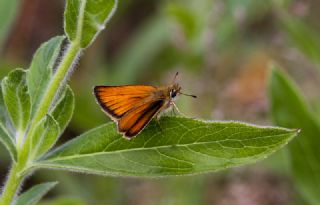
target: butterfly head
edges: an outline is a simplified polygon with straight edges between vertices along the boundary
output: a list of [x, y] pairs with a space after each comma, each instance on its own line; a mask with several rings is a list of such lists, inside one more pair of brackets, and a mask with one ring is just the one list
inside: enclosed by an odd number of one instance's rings
[[171, 100], [175, 99], [178, 95], [183, 94], [181, 95], [189, 96], [194, 98], [198, 98], [194, 95], [192, 95], [186, 94], [181, 92], [181, 87], [178, 83], [174, 83], [171, 87], [170, 85], [168, 92], [169, 90], [169, 96]]
[[169, 92], [170, 99], [173, 99], [178, 96], [181, 92], [180, 93], [181, 89], [181, 86], [177, 83], [173, 84], [171, 87], [170, 85]]
[[194, 98], [198, 98], [194, 95], [186, 94], [181, 92], [181, 86], [177, 83], [176, 82], [178, 74], [178, 72], [177, 72], [174, 77], [172, 82], [172, 86], [169, 87], [169, 95], [170, 99], [173, 99], [180, 94], [187, 96], [193, 97]]

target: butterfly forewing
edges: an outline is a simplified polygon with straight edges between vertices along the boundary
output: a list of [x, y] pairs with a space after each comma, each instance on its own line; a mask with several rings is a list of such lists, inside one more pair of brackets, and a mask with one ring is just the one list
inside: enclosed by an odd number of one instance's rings
[[123, 133], [125, 137], [131, 138], [139, 133], [151, 120], [162, 108], [165, 103], [165, 99], [161, 97], [155, 97], [155, 95], [157, 88], [153, 86], [137, 85], [130, 85], [126, 86], [97, 86], [93, 89], [98, 102], [104, 110], [109, 115], [118, 122], [118, 128], [119, 132]]
[[173, 105], [175, 107], [174, 99], [180, 94], [196, 98], [196, 96], [182, 93], [181, 90], [181, 86], [175, 82], [178, 73], [176, 73], [173, 83], [167, 86], [157, 87], [145, 85], [136, 85], [114, 86], [97, 86], [93, 89], [98, 102], [103, 109], [113, 120], [117, 122], [119, 132], [128, 139], [130, 139], [140, 133], [149, 122], [158, 114]]
[[97, 86], [93, 89], [98, 102], [105, 111], [114, 118], [118, 119], [120, 118], [135, 107], [147, 101], [156, 89], [157, 88], [153, 86], [137, 85], [130, 85], [126, 86]]

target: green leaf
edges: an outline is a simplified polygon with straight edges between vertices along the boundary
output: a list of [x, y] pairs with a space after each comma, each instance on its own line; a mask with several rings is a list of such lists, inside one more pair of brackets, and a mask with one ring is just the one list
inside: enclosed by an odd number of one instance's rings
[[19, 196], [15, 204], [16, 205], [34, 205], [38, 203], [44, 195], [54, 187], [57, 183], [58, 182], [47, 182], [49, 183], [44, 183], [37, 185], [34, 186]]
[[17, 159], [17, 153], [16, 149], [15, 144], [12, 137], [11, 137], [6, 129], [3, 124], [0, 123], [0, 140], [4, 145], [9, 152], [13, 160], [16, 161]]
[[17, 132], [17, 136], [24, 133], [25, 129], [26, 130], [30, 115], [30, 97], [28, 93], [28, 90], [26, 82], [26, 71], [22, 69], [16, 69], [9, 73], [7, 77], [4, 78], [1, 84], [4, 101], [8, 111], [11, 121]]
[[65, 197], [61, 198], [45, 201], [42, 201], [42, 202], [38, 204], [40, 205], [86, 205], [86, 204], [83, 200], [75, 198]]
[[52, 113], [51, 114], [56, 121], [58, 122], [60, 129], [60, 130], [62, 133], [69, 123], [72, 117], [74, 109], [74, 95], [70, 87], [68, 85], [66, 89], [66, 90], [61, 98], [53, 109]]
[[275, 123], [280, 126], [292, 127], [298, 127], [302, 130], [299, 138], [295, 139], [289, 146], [290, 155], [292, 168], [297, 187], [305, 197], [312, 204], [319, 204], [320, 200], [319, 189], [320, 191], [320, 157], [319, 153], [320, 141], [320, 127], [317, 122], [301, 93], [294, 83], [286, 74], [275, 68], [272, 71], [269, 83], [269, 94], [272, 116]]
[[306, 23], [296, 19], [287, 17], [283, 19], [281, 26], [286, 32], [288, 36], [291, 40], [294, 45], [307, 57], [312, 61], [320, 68], [320, 45], [319, 34], [311, 28], [306, 25]]
[[35, 129], [34, 134], [32, 134], [31, 145], [31, 151], [33, 154], [33, 159], [36, 159], [44, 154], [54, 145], [58, 138], [60, 134], [60, 130], [59, 126], [57, 122], [52, 116], [48, 115], [44, 118], [44, 119], [40, 121]]
[[20, 0], [1, 0], [0, 3], [0, 51], [4, 43], [7, 38], [7, 36], [9, 33], [15, 19], [16, 15], [19, 5]]
[[186, 118], [172, 117], [163, 117], [160, 122], [161, 130], [157, 124], [153, 122], [138, 136], [129, 142], [118, 134], [114, 123], [109, 123], [90, 131], [58, 148], [41, 161], [36, 166], [50, 168], [70, 170], [105, 175], [138, 176], [148, 176], [152, 177], [163, 176], [193, 174], [218, 170], [255, 162], [266, 157], [289, 142], [297, 134], [296, 130], [290, 130], [281, 128], [269, 127], [259, 127], [247, 124], [236, 122], [215, 122], [195, 120]]
[[[7, 122], [6, 117], [7, 119], [7, 113], [3, 97], [2, 90], [1, 88], [0, 90], [0, 142], [3, 143], [3, 144], [9, 152], [12, 159], [15, 161], [17, 160], [17, 153], [13, 136], [12, 137], [6, 127], [7, 126]], [[1, 87], [1, 84], [0, 86]]]
[[98, 0], [100, 1], [92, 0], [67, 0], [65, 14], [65, 21], [64, 23], [65, 31], [70, 41], [78, 41], [83, 49], [84, 48], [91, 44], [100, 31], [104, 29], [106, 24], [110, 19], [113, 15], [116, 9], [118, 1], [116, 0]]
[[42, 97], [45, 93], [47, 87], [53, 72], [53, 68], [56, 62], [58, 56], [61, 49], [61, 45], [64, 38], [63, 36], [57, 36], [42, 45], [36, 52], [34, 56], [29, 70], [27, 76], [27, 82], [32, 104], [32, 115], [36, 111]]
[[1, 80], [0, 83], [0, 124], [5, 125], [6, 125], [7, 121], [7, 113], [3, 97], [1, 86]]

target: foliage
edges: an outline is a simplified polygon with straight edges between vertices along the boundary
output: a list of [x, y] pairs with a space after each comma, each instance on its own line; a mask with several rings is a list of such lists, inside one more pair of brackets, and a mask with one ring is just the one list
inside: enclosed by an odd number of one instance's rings
[[[265, 158], [285, 145], [297, 135], [297, 130], [274, 127], [264, 127], [237, 122], [202, 121], [194, 119], [171, 117], [162, 118], [160, 122], [160, 129], [154, 121], [136, 138], [131, 141], [124, 140], [116, 131], [114, 123], [109, 123], [93, 129], [66, 143], [53, 148], [55, 144], [69, 123], [73, 113], [75, 101], [73, 93], [67, 82], [82, 51], [92, 44], [96, 37], [109, 21], [117, 7], [117, 0], [105, 0], [101, 1], [87, 0], [67, 0], [64, 18], [65, 35], [54, 37], [42, 44], [35, 54], [28, 70], [16, 69], [10, 72], [1, 82], [0, 105], [0, 140], [8, 150], [12, 158], [12, 166], [0, 199], [0, 204], [6, 205], [13, 204], [16, 199], [16, 204], [35, 204], [57, 183], [48, 183], [37, 185], [22, 194], [17, 193], [24, 180], [36, 170], [43, 168], [50, 169], [58, 169], [103, 175], [157, 177], [181, 175], [188, 175], [215, 171], [252, 163]], [[187, 38], [191, 40], [190, 49], [195, 51], [192, 55], [197, 60], [204, 52], [204, 47], [197, 47], [198, 43], [206, 29], [199, 16], [194, 16], [183, 7], [170, 5], [167, 12], [179, 21], [186, 21], [182, 23], [187, 32]], [[162, 30], [161, 24], [150, 25], [151, 30], [147, 46], [165, 44], [168, 37], [166, 32]], [[151, 51], [157, 52], [156, 48], [143, 50], [134, 57], [138, 61], [130, 73], [136, 73], [142, 63], [141, 59]], [[138, 37], [127, 54], [127, 60], [135, 53], [135, 49], [143, 43], [145, 39]], [[128, 69], [120, 70], [114, 74], [120, 76]], [[126, 62], [118, 67], [129, 67]], [[184, 53], [184, 58], [188, 59], [190, 55]], [[126, 74], [123, 79], [129, 78]], [[152, 39], [157, 34], [156, 40]]]
[[36, 185], [19, 196], [16, 202], [16, 205], [33, 205], [37, 204], [44, 195], [58, 183], [55, 182], [48, 182], [50, 183], [45, 183], [37, 185]]
[[278, 149], [288, 142], [292, 137], [296, 135], [296, 131], [277, 128], [260, 127], [234, 122], [208, 122], [188, 119], [186, 118], [164, 117], [160, 122], [162, 129], [158, 128], [156, 123], [152, 124], [135, 139], [129, 142], [117, 133], [114, 123], [109, 123], [88, 132], [51, 152], [43, 159], [37, 162], [35, 166], [78, 171], [88, 173], [93, 173], [107, 175], [132, 176], [163, 176], [193, 174], [214, 171], [240, 165], [251, 163], [266, 157], [271, 153]]
[[320, 200], [318, 192], [320, 184], [320, 156], [318, 153], [318, 149], [320, 145], [319, 137], [320, 133], [320, 126], [315, 116], [306, 101], [302, 96], [301, 92], [292, 80], [284, 73], [277, 68], [274, 68], [271, 73], [269, 84], [269, 92], [271, 108], [271, 111], [274, 122], [280, 126], [293, 127], [300, 127], [302, 131], [298, 139], [294, 140], [289, 146], [291, 164], [294, 178], [298, 186], [297, 187], [305, 197], [311, 204], [317, 204]]

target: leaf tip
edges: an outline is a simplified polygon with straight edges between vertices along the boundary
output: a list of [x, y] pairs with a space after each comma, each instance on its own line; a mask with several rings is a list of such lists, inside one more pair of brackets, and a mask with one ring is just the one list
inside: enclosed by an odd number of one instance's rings
[[295, 132], [298, 134], [300, 134], [301, 130], [300, 128], [296, 129], [295, 128]]
[[281, 74], [280, 73], [280, 67], [276, 62], [272, 61], [270, 61], [268, 65], [269, 71], [269, 76], [272, 76], [270, 77], [277, 75]]
[[291, 136], [288, 141], [288, 142], [292, 140], [292, 139], [296, 137], [300, 134], [301, 130], [302, 129], [299, 128], [295, 129], [290, 129], [291, 135]]
[[50, 182], [50, 184], [52, 187], [57, 185], [59, 182], [57, 181], [52, 181], [54, 182]]
[[47, 182], [43, 184], [47, 185], [47, 189], [48, 191], [52, 189], [58, 184], [60, 183], [57, 181], [53, 181], [51, 182]]

